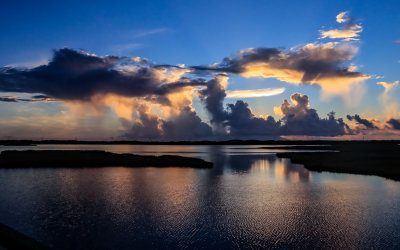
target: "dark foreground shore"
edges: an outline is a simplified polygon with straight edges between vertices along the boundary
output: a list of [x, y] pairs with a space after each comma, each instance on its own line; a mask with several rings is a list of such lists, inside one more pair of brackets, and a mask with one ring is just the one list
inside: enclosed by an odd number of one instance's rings
[[33, 250], [48, 249], [48, 248], [35, 240], [7, 226], [0, 223], [0, 246], [5, 248], [8, 249], [31, 249]]
[[[329, 152], [291, 152], [277, 153], [277, 156], [281, 158], [289, 158], [292, 163], [304, 164], [305, 168], [314, 171], [325, 171], [332, 172], [381, 176], [390, 179], [400, 181], [400, 147], [397, 143], [361, 142], [348, 142], [338, 143], [336, 142], [330, 145], [320, 146], [313, 146], [308, 149], [315, 150], [333, 150]], [[301, 149], [296, 146], [291, 149]]]
[[128, 154], [118, 154], [109, 152], [101, 151], [69, 150], [34, 150], [18, 151], [11, 150], [1, 152], [0, 157], [0, 168], [14, 168], [37, 167], [50, 167], [54, 168], [59, 167], [70, 167], [74, 168], [83, 167], [106, 167], [113, 166], [136, 167], [181, 167], [204, 168], [211, 168], [213, 164], [204, 160], [195, 158], [168, 155], [156, 156], [148, 156]]

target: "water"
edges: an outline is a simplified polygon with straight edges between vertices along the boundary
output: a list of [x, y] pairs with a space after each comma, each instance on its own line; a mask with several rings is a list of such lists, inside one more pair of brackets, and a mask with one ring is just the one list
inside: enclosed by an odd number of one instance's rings
[[[197, 157], [212, 161], [216, 164], [213, 169], [169, 168], [126, 168], [122, 167], [86, 169], [0, 169], [0, 221], [52, 247], [59, 249], [109, 249], [172, 248], [332, 248], [339, 249], [375, 248], [390, 249], [400, 248], [399, 230], [400, 226], [400, 183], [378, 177], [341, 174], [309, 172], [300, 165], [291, 164], [289, 160], [276, 158], [273, 152], [285, 150], [258, 149], [261, 146], [194, 146], [68, 145], [41, 145], [35, 149], [103, 149], [117, 153], [128, 152], [146, 154], [174, 154]], [[4, 147], [0, 149], [27, 149], [36, 147]]]

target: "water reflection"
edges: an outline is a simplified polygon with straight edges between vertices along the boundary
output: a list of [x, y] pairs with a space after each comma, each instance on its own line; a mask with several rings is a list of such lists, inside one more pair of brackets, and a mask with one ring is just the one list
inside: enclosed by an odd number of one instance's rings
[[[400, 183], [376, 177], [309, 172], [300, 165], [291, 164], [289, 160], [276, 158], [269, 150], [261, 151], [258, 147], [236, 148], [225, 146], [161, 146], [156, 148], [159, 154], [169, 153], [198, 156], [214, 162], [214, 169], [166, 168], [134, 168], [32, 169], [0, 169], [0, 221], [36, 238], [57, 249], [101, 249], [208, 248], [335, 248], [354, 249], [362, 246], [368, 248], [400, 248], [400, 241], [396, 238], [400, 222]], [[108, 148], [121, 152], [154, 152], [155, 148], [122, 145]]]
[[289, 160], [285, 159], [281, 159], [272, 154], [267, 154], [265, 155], [231, 155], [229, 158], [229, 165], [232, 170], [245, 173], [250, 171], [253, 173], [263, 174], [267, 175], [271, 178], [275, 178], [277, 180], [284, 180], [294, 182], [299, 181], [308, 182], [311, 178], [311, 172], [306, 169], [301, 165], [297, 164], [292, 164]]

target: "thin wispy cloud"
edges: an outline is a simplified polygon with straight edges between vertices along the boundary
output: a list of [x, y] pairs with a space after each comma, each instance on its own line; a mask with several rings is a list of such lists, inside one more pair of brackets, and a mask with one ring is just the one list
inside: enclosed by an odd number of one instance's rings
[[29, 102], [33, 103], [42, 102], [51, 102], [56, 101], [56, 99], [50, 98], [44, 95], [35, 95], [37, 96], [33, 96], [30, 98], [24, 98], [13, 96], [0, 96], [0, 102]]
[[377, 82], [377, 84], [382, 86], [383, 88], [384, 86], [384, 91], [379, 97], [379, 99], [383, 107], [382, 113], [386, 116], [390, 116], [397, 115], [398, 113], [398, 106], [397, 99], [393, 97], [393, 93], [396, 88], [398, 87], [399, 83], [399, 81], [395, 81], [391, 83], [387, 82]]
[[226, 98], [249, 98], [264, 97], [273, 96], [281, 94], [285, 91], [285, 88], [267, 88], [265, 89], [243, 90], [240, 90], [226, 91]]
[[136, 31], [133, 36], [133, 38], [142, 38], [153, 35], [166, 32], [169, 29], [165, 28], [155, 28], [157, 29], [152, 29], [146, 30]]
[[339, 13], [336, 17], [336, 21], [339, 23], [344, 23], [345, 25], [343, 28], [339, 29], [324, 30], [320, 30], [320, 35], [321, 35], [320, 39], [328, 38], [333, 39], [342, 39], [346, 41], [357, 40], [359, 40], [359, 33], [361, 33], [363, 29], [361, 25], [355, 23], [355, 19], [351, 18], [348, 11], [347, 11]]
[[139, 43], [126, 43], [128, 44], [123, 44], [113, 45], [111, 48], [112, 51], [115, 51], [115, 53], [122, 54], [131, 52], [135, 50], [143, 47], [143, 45]]

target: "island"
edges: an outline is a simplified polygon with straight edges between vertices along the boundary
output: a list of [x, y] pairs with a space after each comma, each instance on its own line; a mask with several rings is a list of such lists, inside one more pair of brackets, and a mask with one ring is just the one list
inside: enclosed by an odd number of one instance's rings
[[51, 168], [66, 167], [71, 168], [94, 167], [110, 167], [114, 166], [133, 167], [180, 167], [203, 168], [209, 168], [213, 167], [213, 163], [202, 160], [202, 159], [172, 155], [150, 156], [146, 155], [122, 154], [113, 153], [99, 150], [24, 150], [20, 151], [14, 150], [7, 150], [0, 153], [0, 168]]
[[[319, 146], [315, 145], [308, 148], [305, 146], [300, 148], [295, 146], [291, 149], [306, 149], [319, 150], [314, 152], [283, 152], [277, 153], [277, 157], [290, 159], [292, 163], [303, 164], [308, 170], [321, 172], [324, 171], [342, 173], [369, 175], [375, 175], [398, 181], [400, 180], [400, 147], [397, 142], [352, 142], [333, 142], [329, 145], [323, 145]], [[284, 149], [290, 149], [288, 146]]]

